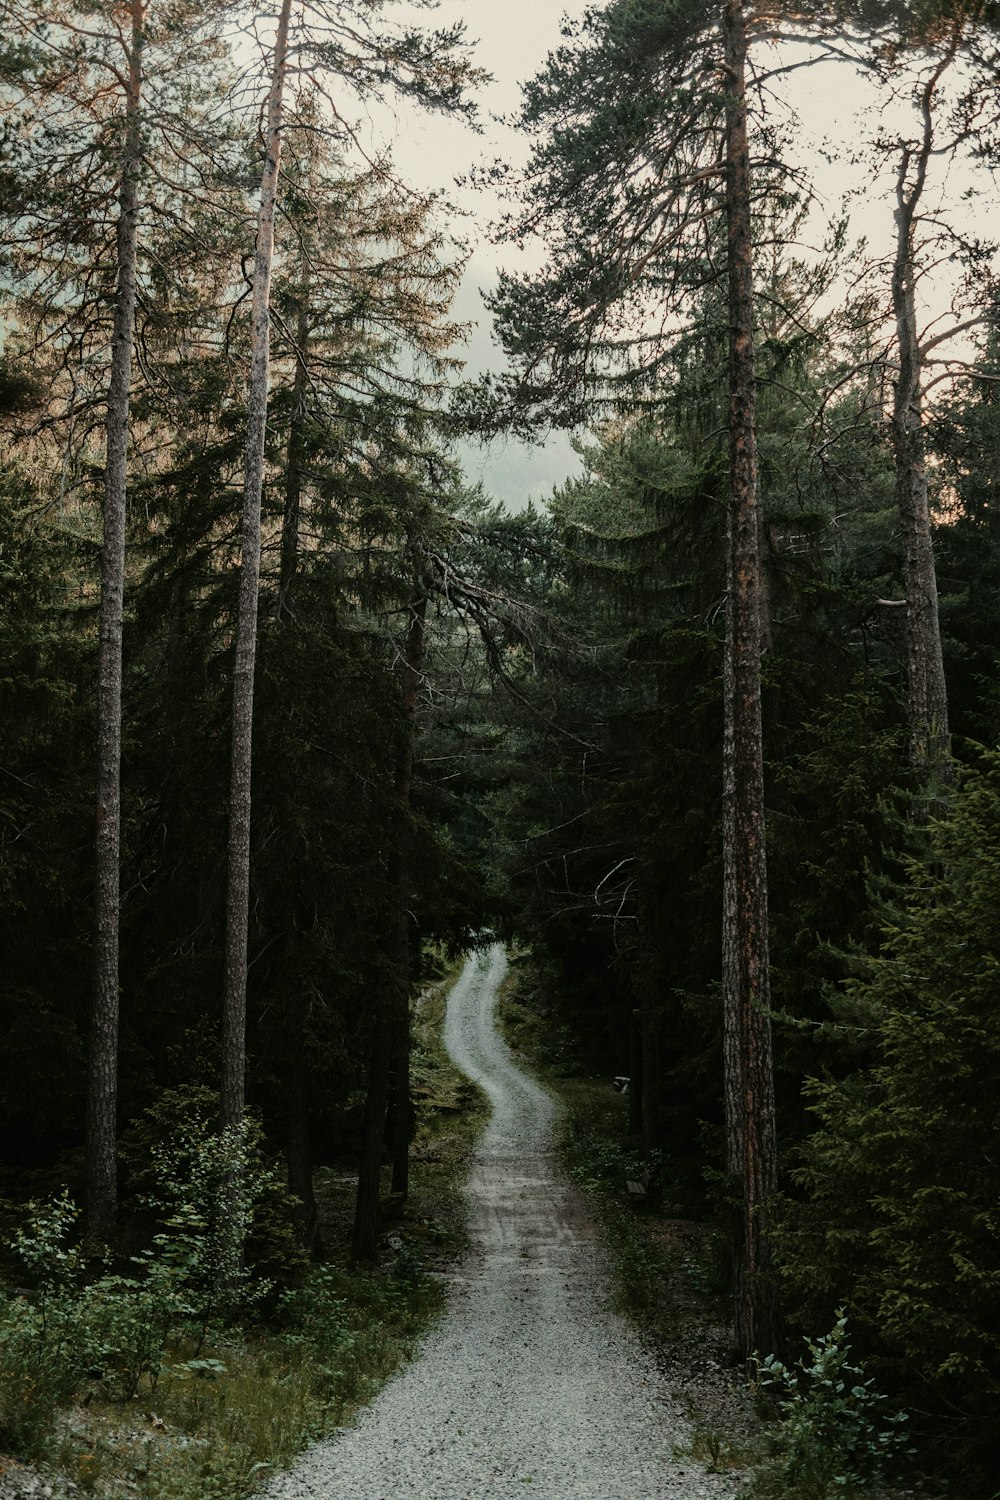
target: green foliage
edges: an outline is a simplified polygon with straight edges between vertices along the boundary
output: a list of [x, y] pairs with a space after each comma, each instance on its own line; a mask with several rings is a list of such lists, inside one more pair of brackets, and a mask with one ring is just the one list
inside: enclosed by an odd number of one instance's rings
[[149, 1265], [168, 1264], [184, 1285], [189, 1313], [205, 1328], [217, 1316], [233, 1317], [260, 1302], [272, 1290], [268, 1275], [272, 1270], [286, 1284], [302, 1274], [306, 1261], [294, 1235], [292, 1206], [276, 1165], [264, 1156], [261, 1124], [250, 1115], [237, 1130], [217, 1131], [218, 1097], [212, 1090], [192, 1086], [164, 1092], [122, 1141], [123, 1155], [130, 1164], [130, 1187], [157, 1227]]
[[948, 524], [938, 526], [935, 537], [942, 629], [949, 688], [949, 720], [955, 732], [995, 744], [1000, 724], [1000, 671], [1000, 611], [998, 607], [998, 578], [1000, 574], [1000, 483], [1000, 398], [997, 381], [1000, 370], [1000, 334], [993, 313], [982, 358], [976, 364], [982, 379], [972, 377], [956, 385], [935, 412], [929, 435], [938, 464], [939, 496]]
[[869, 1492], [872, 1482], [884, 1478], [908, 1441], [901, 1427], [908, 1420], [905, 1413], [886, 1414], [886, 1399], [859, 1366], [851, 1363], [846, 1316], [840, 1311], [831, 1333], [807, 1342], [809, 1355], [790, 1368], [772, 1355], [758, 1361], [756, 1378], [760, 1388], [778, 1401], [780, 1416], [776, 1437], [780, 1458], [750, 1491], [757, 1494], [789, 1494], [801, 1500], [831, 1500], [835, 1495]]
[[802, 1200], [788, 1204], [779, 1228], [778, 1247], [786, 1298], [805, 1325], [843, 1302], [858, 1336], [929, 1416], [929, 1431], [948, 1432], [972, 1462], [988, 1469], [995, 1459], [995, 1406], [1000, 1390], [1000, 1255], [996, 1211], [1000, 1185], [995, 1148], [995, 1099], [1000, 1088], [1000, 754], [984, 751], [962, 778], [949, 814], [932, 832], [927, 858], [910, 863], [907, 890], [890, 919], [882, 951], [846, 989], [850, 1005], [870, 1028], [877, 1048], [875, 1065], [840, 1082], [815, 1080], [809, 1088], [818, 1127], [804, 1147], [793, 1175]]
[[33, 1456], [41, 1450], [49, 1439], [55, 1411], [71, 1397], [81, 1377], [80, 1367], [68, 1357], [69, 1352], [63, 1342], [48, 1336], [43, 1314], [23, 1297], [4, 1295], [0, 1308], [0, 1448], [15, 1455]]
[[0, 1050], [9, 1061], [0, 1108], [0, 1164], [37, 1170], [73, 1142], [82, 1108], [83, 1056], [79, 1017], [87, 996], [86, 973], [78, 958], [88, 939], [86, 851], [94, 817], [90, 803], [92, 704], [87, 657], [90, 647], [88, 615], [72, 594], [71, 578], [81, 593], [90, 585], [93, 557], [68, 528], [46, 519], [35, 484], [8, 458], [0, 483], [0, 822], [0, 945], [4, 954], [4, 982], [0, 996]]
[[[87, 1381], [112, 1401], [130, 1402], [142, 1387], [152, 1393], [168, 1367], [175, 1376], [210, 1376], [225, 1367], [200, 1353], [212, 1322], [246, 1313], [270, 1290], [242, 1261], [242, 1249], [257, 1206], [276, 1190], [276, 1173], [260, 1158], [258, 1126], [219, 1133], [196, 1115], [190, 1097], [162, 1101], [147, 1134], [149, 1195], [147, 1205], [162, 1227], [153, 1236], [152, 1246], [133, 1258], [131, 1275], [108, 1272], [89, 1281], [83, 1251], [68, 1240], [79, 1213], [67, 1194], [31, 1208], [27, 1222], [18, 1229], [11, 1247], [36, 1288], [32, 1297], [10, 1296], [2, 1315], [3, 1354], [0, 1369], [0, 1435], [16, 1452], [34, 1452], [50, 1429], [54, 1410]], [[193, 1343], [192, 1357], [171, 1363], [168, 1350], [184, 1337]], [[169, 1113], [174, 1115], [174, 1132], [165, 1139], [157, 1129]]]
[[18, 1230], [12, 1248], [37, 1287], [32, 1298], [10, 1295], [0, 1317], [0, 1440], [14, 1452], [36, 1454], [49, 1436], [55, 1410], [88, 1382], [114, 1401], [131, 1401], [144, 1380], [152, 1392], [163, 1370], [168, 1340], [195, 1311], [187, 1297], [182, 1251], [163, 1240], [156, 1253], [137, 1258], [135, 1277], [107, 1274], [86, 1282], [86, 1263], [79, 1247], [66, 1242], [79, 1213], [65, 1193], [59, 1198], [31, 1208], [29, 1221]]

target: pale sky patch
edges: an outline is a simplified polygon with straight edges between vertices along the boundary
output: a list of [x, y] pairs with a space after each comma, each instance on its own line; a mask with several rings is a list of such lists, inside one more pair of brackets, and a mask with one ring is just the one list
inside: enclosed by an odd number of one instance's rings
[[[396, 10], [396, 18], [437, 25], [462, 20], [476, 46], [476, 62], [495, 76], [479, 97], [483, 132], [477, 136], [463, 123], [415, 111], [400, 111], [392, 124], [393, 156], [401, 177], [419, 190], [440, 192], [464, 214], [457, 223], [472, 252], [455, 310], [458, 319], [474, 324], [465, 351], [469, 374], [502, 367], [503, 360], [479, 291], [494, 286], [499, 270], [531, 269], [542, 262], [542, 247], [522, 254], [512, 245], [491, 243], [490, 229], [502, 209], [495, 196], [468, 183], [471, 170], [497, 159], [517, 166], [527, 161], [527, 140], [497, 117], [514, 115], [519, 108], [522, 83], [535, 75], [561, 40], [560, 25], [567, 13], [577, 19], [588, 7], [585, 0], [443, 0], [433, 12], [403, 3]], [[891, 170], [874, 173], [868, 147], [879, 130], [913, 136], [917, 118], [907, 97], [888, 104], [869, 79], [846, 62], [824, 62], [777, 79], [774, 92], [786, 100], [795, 120], [790, 134], [795, 157], [813, 186], [817, 205], [803, 237], [819, 246], [828, 220], [837, 216], [846, 197], [852, 238], [864, 236], [872, 259], [888, 256], [894, 241], [894, 182]], [[549, 493], [553, 485], [580, 468], [567, 433], [553, 433], [540, 445], [498, 441], [486, 449], [466, 444], [462, 455], [469, 477], [515, 508]], [[938, 160], [928, 185], [927, 206], [941, 198], [987, 232], [998, 211], [996, 188], [986, 170], [958, 162], [946, 172]], [[946, 266], [923, 290], [928, 323], [948, 306], [955, 270]], [[805, 57], [805, 44], [774, 51], [775, 65]], [[984, 194], [978, 201], [962, 197], [975, 184]], [[759, 70], [768, 67], [767, 55], [759, 48], [755, 55]], [[388, 122], [373, 120], [373, 132]], [[961, 352], [972, 353], [968, 339]]]

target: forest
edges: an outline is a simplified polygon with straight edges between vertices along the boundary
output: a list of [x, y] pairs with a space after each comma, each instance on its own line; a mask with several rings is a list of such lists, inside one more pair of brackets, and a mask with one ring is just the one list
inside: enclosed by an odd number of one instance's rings
[[[350, 1259], [375, 1277], [409, 1180], [422, 1101], [414, 1005], [461, 954], [498, 936], [514, 955], [523, 994], [561, 1039], [560, 1067], [629, 1078], [627, 1131], [669, 1199], [718, 1228], [736, 1360], [786, 1359], [846, 1318], [854, 1353], [908, 1423], [909, 1463], [964, 1497], [997, 1493], [1000, 1378], [1000, 662], [1000, 303], [992, 238], [1000, 148], [1000, 6], [987, 0], [605, 0], [564, 19], [561, 43], [521, 96], [527, 165], [483, 167], [480, 181], [504, 203], [496, 244], [541, 247], [529, 268], [503, 272], [486, 299], [499, 344], [495, 374], [467, 379], [452, 304], [469, 250], [446, 202], [407, 183], [358, 122], [376, 107], [445, 113], [478, 128], [475, 5], [465, 29], [391, 0], [279, 0], [269, 13], [218, 0], [2, 0], [0, 39], [0, 1028], [1, 1450], [33, 1455], [63, 1387], [30, 1406], [24, 1375], [43, 1388], [59, 1287], [106, 1309], [79, 1368], [111, 1369], [131, 1397], [161, 1355], [125, 1362], [108, 1306], [145, 1308], [162, 1333], [194, 1319], [193, 1370], [209, 1324], [279, 1318], [277, 1298], [328, 1284], [315, 1182], [332, 1163], [351, 1176]], [[876, 106], [856, 141], [839, 143], [847, 206], [815, 192], [789, 89], [819, 64], [865, 80]], [[462, 474], [461, 443], [572, 430], [581, 466], [540, 505], [512, 512]], [[881, 249], [858, 237], [850, 206], [879, 194], [888, 231]], [[279, 1292], [248, 1291], [258, 1269]]]

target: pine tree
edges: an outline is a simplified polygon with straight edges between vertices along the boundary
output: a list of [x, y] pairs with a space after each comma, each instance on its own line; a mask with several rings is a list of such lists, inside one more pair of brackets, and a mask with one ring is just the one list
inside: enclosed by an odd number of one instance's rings
[[[599, 406], [654, 403], [671, 355], [670, 317], [684, 312], [695, 287], [728, 274], [730, 291], [730, 457], [731, 555], [728, 573], [726, 792], [724, 949], [730, 1110], [730, 1160], [740, 1159], [747, 1275], [739, 1284], [738, 1337], [744, 1354], [767, 1343], [772, 1329], [766, 1307], [762, 1209], [774, 1185], [775, 1161], [770, 1049], [760, 693], [761, 592], [754, 442], [752, 239], [753, 194], [745, 106], [746, 23], [741, 5], [725, 4], [714, 13], [690, 4], [653, 8], [621, 0], [567, 28], [569, 39], [526, 92], [524, 124], [539, 136], [528, 180], [530, 203], [515, 231], [547, 230], [554, 246], [542, 276], [504, 279], [494, 303], [505, 344], [523, 375], [502, 392], [514, 421], [525, 410], [570, 423]], [[712, 235], [721, 218], [728, 228], [724, 269], [717, 268]]]
[[462, 27], [426, 34], [412, 29], [378, 30], [376, 23], [383, 4], [328, 6], [317, 0], [305, 10], [300, 31], [291, 28], [291, 5], [282, 4], [271, 58], [270, 87], [255, 258], [241, 573], [234, 680], [229, 859], [223, 1049], [222, 1123], [232, 1128], [242, 1120], [244, 1094], [247, 952], [249, 911], [253, 689], [260, 568], [261, 507], [270, 367], [271, 271], [281, 143], [286, 124], [285, 79], [290, 60], [327, 71], [362, 99], [398, 90], [430, 108], [468, 110], [463, 94], [474, 75], [461, 49]]
[[[50, 401], [64, 396], [71, 413], [66, 441], [68, 458], [77, 406], [82, 404], [84, 433], [94, 429], [94, 409], [104, 406], [104, 468], [97, 709], [94, 978], [87, 1119], [87, 1234], [94, 1247], [110, 1242], [115, 1228], [121, 825], [122, 642], [125, 584], [126, 499], [131, 431], [130, 407], [143, 192], [150, 138], [175, 125], [173, 83], [154, 79], [151, 102], [147, 100], [148, 17], [145, 0], [130, 0], [125, 27], [93, 16], [91, 7], [66, 6], [52, 22], [30, 2], [11, 7], [7, 22], [21, 49], [8, 105], [17, 127], [12, 133], [10, 153], [15, 192], [5, 236], [22, 294], [13, 306], [22, 349], [33, 342], [43, 349], [42, 369], [58, 353]], [[154, 69], [177, 49], [176, 28], [190, 18], [181, 10], [153, 38]], [[91, 391], [86, 349], [96, 355], [97, 391]], [[203, 36], [212, 19], [199, 14]], [[101, 303], [111, 308], [110, 329]]]

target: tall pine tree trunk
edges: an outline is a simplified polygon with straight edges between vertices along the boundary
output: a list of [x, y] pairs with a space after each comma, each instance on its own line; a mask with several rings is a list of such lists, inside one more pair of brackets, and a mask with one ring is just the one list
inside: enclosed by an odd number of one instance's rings
[[896, 485], [903, 543], [903, 575], [906, 604], [906, 635], [911, 763], [935, 786], [949, 779], [950, 759], [947, 694], [940, 633], [938, 601], [922, 423], [922, 360], [916, 319], [915, 288], [914, 222], [922, 195], [933, 142], [933, 98], [937, 83], [949, 60], [944, 58], [926, 85], [922, 97], [923, 134], [918, 148], [904, 147], [897, 176], [896, 243], [891, 282], [900, 367], [895, 388], [891, 426], [896, 472]]
[[352, 1257], [360, 1262], [377, 1259], [381, 1169], [388, 1110], [393, 1171], [391, 1191], [405, 1195], [408, 1190], [410, 1102], [409, 1073], [409, 996], [410, 954], [409, 921], [410, 875], [408, 823], [412, 778], [416, 711], [423, 654], [427, 597], [424, 591], [412, 605], [405, 650], [402, 695], [404, 737], [396, 784], [400, 815], [400, 837], [397, 868], [399, 899], [396, 936], [397, 980], [393, 994], [380, 1002], [373, 1016], [360, 1163], [352, 1242]]
[[[301, 1246], [311, 1255], [319, 1249], [318, 1212], [314, 1189], [309, 1077], [307, 1062], [307, 1013], [295, 973], [294, 957], [298, 936], [293, 882], [290, 871], [286, 951], [292, 985], [286, 1018], [286, 1090], [287, 1124], [286, 1153], [289, 1192], [302, 1205], [295, 1213]], [[304, 431], [307, 413], [309, 320], [309, 259], [304, 241], [300, 263], [300, 297], [298, 302], [292, 411], [286, 453], [286, 478], [281, 537], [278, 610], [279, 625], [284, 629], [293, 626], [295, 612], [294, 589], [299, 560]], [[293, 841], [292, 863], [302, 843], [298, 830], [290, 836]]]
[[293, 975], [287, 1018], [286, 1100], [287, 1116], [286, 1153], [288, 1189], [300, 1206], [295, 1211], [296, 1228], [301, 1245], [311, 1255], [319, 1248], [318, 1209], [314, 1190], [312, 1136], [310, 1125], [310, 1092], [306, 1045], [306, 1021], [302, 996], [294, 974], [294, 953], [298, 935], [292, 911], [285, 952]]
[[309, 270], [307, 254], [304, 246], [300, 271], [302, 286], [298, 305], [295, 356], [296, 360], [292, 391], [292, 411], [287, 445], [286, 482], [281, 536], [278, 609], [280, 621], [290, 621], [293, 614], [292, 593], [298, 566], [301, 496], [302, 492], [304, 435], [307, 412], [309, 332]]
[[144, 0], [134, 0], [129, 9], [131, 27], [127, 61], [126, 110], [117, 231], [117, 276], [106, 431], [106, 458], [97, 687], [97, 732], [94, 983], [90, 1039], [86, 1136], [87, 1237], [92, 1247], [107, 1244], [114, 1234], [117, 1209], [116, 1137], [119, 976], [122, 674], [123, 607], [124, 603], [127, 461], [137, 269], [138, 187], [141, 153], [141, 115]]
[[743, 1207], [743, 1230], [735, 1277], [736, 1340], [741, 1355], [774, 1348], [775, 1334], [768, 1281], [769, 1251], [762, 1213], [777, 1184], [771, 1039], [761, 696], [761, 562], [756, 450], [751, 204], [745, 80], [746, 38], [742, 0], [727, 0], [723, 12], [726, 80], [726, 205], [728, 252], [730, 345], [730, 548], [728, 590], [726, 679], [724, 867], [727, 1063], [739, 1076], [726, 1078], [726, 1097], [738, 1100], [740, 1179]]
[[380, 1181], [389, 1090], [389, 1074], [392, 1050], [391, 1003], [377, 998], [372, 1022], [357, 1193], [352, 1238], [352, 1259], [368, 1262], [377, 1260], [378, 1246]]
[[222, 1128], [236, 1128], [243, 1122], [245, 1101], [245, 1049], [250, 873], [251, 782], [254, 681], [261, 546], [261, 509], [270, 355], [270, 288], [286, 77], [291, 0], [283, 0], [278, 20], [270, 89], [256, 243], [251, 321], [251, 347], [241, 561], [233, 688], [222, 1066]]

